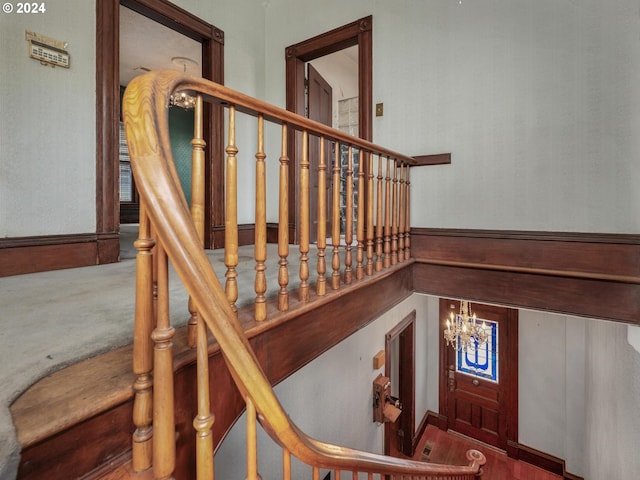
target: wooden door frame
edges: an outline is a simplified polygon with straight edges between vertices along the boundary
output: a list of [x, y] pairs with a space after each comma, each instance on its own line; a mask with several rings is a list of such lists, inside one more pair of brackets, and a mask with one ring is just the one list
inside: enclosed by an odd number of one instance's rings
[[[360, 138], [372, 141], [372, 104], [373, 100], [372, 87], [373, 58], [372, 53], [372, 32], [373, 16], [367, 16], [343, 26], [288, 47], [285, 50], [286, 88], [286, 110], [305, 116], [305, 63], [314, 59], [357, 45], [358, 49], [359, 133]], [[290, 181], [289, 186], [289, 238], [297, 239], [297, 227], [299, 215], [299, 209], [297, 181]], [[288, 151], [291, 158], [289, 165], [289, 179], [297, 179], [297, 167], [301, 141], [295, 133], [291, 132], [288, 141]]]
[[[412, 457], [415, 451], [417, 440], [415, 426], [415, 332], [416, 310], [415, 309], [385, 335], [385, 376], [393, 382], [398, 381], [399, 398], [403, 405], [402, 413], [399, 418], [401, 428], [405, 434], [403, 439], [402, 452], [409, 457]], [[400, 369], [400, 379], [391, 379], [392, 371], [392, 355], [391, 344], [396, 338], [400, 338], [399, 353], [399, 360], [401, 365], [410, 367], [405, 369]], [[391, 454], [391, 423], [385, 422], [384, 431], [384, 451], [386, 455]], [[406, 337], [401, 337], [403, 333], [407, 333]]]
[[[119, 7], [123, 5], [201, 43], [202, 47], [202, 77], [224, 84], [224, 32], [190, 13], [166, 0], [101, 0], [96, 3], [96, 225], [97, 233], [118, 233], [120, 224], [119, 209], [119, 196], [118, 127], [120, 116], [119, 87]], [[224, 229], [224, 168], [222, 152], [224, 147], [223, 107], [205, 103], [204, 120], [204, 137], [207, 144], [204, 157], [208, 160], [205, 170], [205, 246], [213, 246], [215, 233]]]
[[[510, 368], [500, 370], [500, 376], [506, 383], [505, 388], [506, 418], [507, 454], [511, 457], [517, 458], [519, 446], [518, 441], [518, 310], [506, 307], [500, 307], [506, 309], [506, 322], [500, 327], [505, 329], [507, 341], [507, 357], [504, 362]], [[440, 371], [439, 380], [439, 415], [446, 427], [450, 424], [447, 408], [448, 370], [447, 365], [447, 349], [452, 348], [447, 346], [444, 337], [443, 308], [449, 310], [448, 303], [452, 300], [440, 298], [439, 307], [439, 367]]]

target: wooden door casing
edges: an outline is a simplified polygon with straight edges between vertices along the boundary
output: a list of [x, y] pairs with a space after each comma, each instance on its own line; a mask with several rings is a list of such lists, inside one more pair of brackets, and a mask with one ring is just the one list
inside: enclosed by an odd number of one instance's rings
[[[385, 376], [388, 377], [398, 393], [398, 397], [402, 404], [402, 412], [395, 423], [385, 422], [384, 451], [386, 455], [396, 455], [400, 453], [411, 458], [415, 451], [416, 444], [415, 419], [415, 333], [416, 311], [414, 310], [385, 335]], [[394, 357], [392, 353], [392, 343], [397, 341], [398, 354], [396, 359], [399, 364], [393, 365]]]
[[459, 301], [440, 299], [440, 363], [441, 371], [440, 394], [440, 414], [446, 417], [447, 428], [507, 451], [510, 444], [517, 443], [517, 419], [518, 415], [517, 390], [518, 381], [517, 370], [517, 310], [496, 306], [477, 304], [472, 304], [472, 309], [479, 319], [484, 319], [498, 323], [498, 383], [455, 371], [457, 350], [446, 345], [443, 337], [444, 325], [452, 309], [456, 314], [459, 310]]

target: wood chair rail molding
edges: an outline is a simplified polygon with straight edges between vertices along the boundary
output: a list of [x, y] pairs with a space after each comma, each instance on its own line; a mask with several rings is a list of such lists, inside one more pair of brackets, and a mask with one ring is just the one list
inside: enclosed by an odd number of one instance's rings
[[413, 166], [423, 166], [436, 165], [451, 164], [451, 153], [443, 153], [439, 154], [433, 154], [413, 156], [417, 163]]
[[417, 263], [413, 270], [416, 291], [444, 296], [463, 297], [475, 300], [630, 323], [640, 324], [640, 235], [559, 232], [505, 231], [413, 228], [411, 233], [412, 251]]

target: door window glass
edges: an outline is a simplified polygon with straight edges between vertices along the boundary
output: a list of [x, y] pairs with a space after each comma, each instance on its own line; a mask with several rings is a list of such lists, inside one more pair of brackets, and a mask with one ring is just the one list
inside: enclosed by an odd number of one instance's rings
[[458, 349], [456, 357], [456, 371], [462, 373], [498, 383], [499, 379], [498, 372], [498, 323], [491, 321], [477, 318], [476, 322], [480, 325], [484, 323], [488, 336], [487, 342], [482, 345], [474, 344], [466, 349]]

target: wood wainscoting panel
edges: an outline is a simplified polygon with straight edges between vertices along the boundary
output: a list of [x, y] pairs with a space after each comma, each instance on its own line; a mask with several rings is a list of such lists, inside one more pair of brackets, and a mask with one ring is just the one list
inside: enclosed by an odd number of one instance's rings
[[640, 235], [590, 234], [537, 232], [505, 232], [501, 231], [413, 229], [411, 239], [412, 253], [417, 262], [414, 268], [414, 286], [416, 291], [445, 297], [466, 298], [479, 302], [493, 303], [631, 323], [640, 324]]
[[97, 234], [86, 234], [45, 236], [0, 239], [0, 277], [80, 267], [117, 262], [119, 258], [119, 233], [111, 233]]

